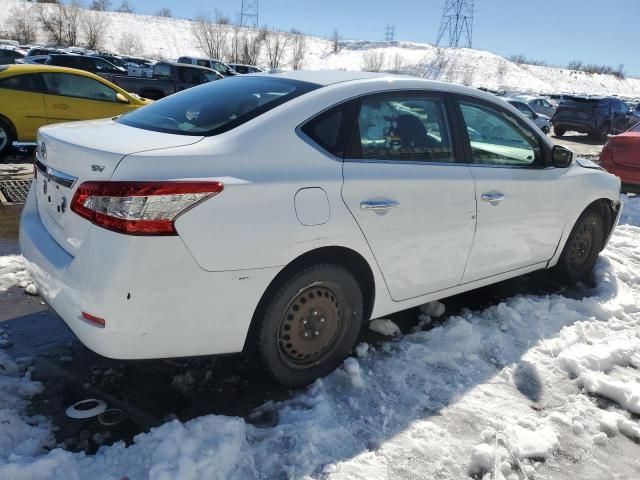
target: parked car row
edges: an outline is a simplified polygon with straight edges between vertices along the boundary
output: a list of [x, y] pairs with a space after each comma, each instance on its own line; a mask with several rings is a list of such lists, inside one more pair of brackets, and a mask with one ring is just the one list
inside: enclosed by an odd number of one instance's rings
[[128, 92], [101, 77], [82, 70], [46, 65], [0, 65], [0, 158], [10, 152], [13, 142], [24, 143], [35, 143], [37, 132], [40, 127], [54, 123], [112, 117], [134, 110], [151, 102]]

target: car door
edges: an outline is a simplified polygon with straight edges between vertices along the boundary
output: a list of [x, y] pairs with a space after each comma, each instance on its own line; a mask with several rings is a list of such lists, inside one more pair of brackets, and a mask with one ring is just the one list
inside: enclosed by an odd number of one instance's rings
[[473, 180], [468, 166], [455, 162], [461, 154], [449, 119], [446, 97], [439, 94], [416, 92], [401, 92], [364, 97], [359, 102], [352, 146], [343, 163], [343, 200], [361, 229], [378, 263], [392, 298], [399, 301], [455, 286], [460, 283], [474, 235], [476, 206]]
[[566, 173], [566, 169], [546, 168], [542, 143], [537, 133], [515, 115], [500, 106], [471, 97], [458, 97], [460, 115], [468, 133], [465, 156], [476, 183], [477, 221], [475, 237], [462, 282], [467, 283], [536, 264], [543, 264], [553, 256], [563, 231], [564, 219], [561, 211], [562, 193], [558, 179]]
[[118, 101], [116, 90], [92, 78], [70, 73], [42, 73], [45, 89], [44, 97], [48, 123], [54, 123], [112, 117], [120, 114], [127, 110], [126, 106]]
[[16, 128], [18, 140], [27, 142], [36, 140], [37, 130], [47, 123], [46, 109], [42, 89], [42, 82], [39, 74], [22, 74], [4, 78], [0, 80], [0, 112], [12, 122]]

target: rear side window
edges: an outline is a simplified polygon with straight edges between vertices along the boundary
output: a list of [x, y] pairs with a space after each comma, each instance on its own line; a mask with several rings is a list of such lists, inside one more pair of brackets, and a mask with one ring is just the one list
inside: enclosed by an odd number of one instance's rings
[[22, 75], [18, 75], [6, 78], [0, 80], [0, 88], [4, 88], [9, 89], [23, 91], [42, 91], [41, 90], [39, 79], [36, 74], [26, 74]]
[[197, 60], [196, 63], [198, 66], [209, 67], [210, 67], [210, 62], [206, 60]]
[[450, 132], [442, 99], [416, 96], [408, 92], [407, 96], [375, 97], [362, 100], [357, 123], [351, 157], [376, 160], [415, 160], [429, 162], [455, 162]]
[[171, 77], [171, 66], [167, 64], [156, 64], [154, 67], [153, 72], [153, 76], [157, 78], [163, 78], [170, 79]]
[[335, 156], [342, 158], [344, 157], [353, 131], [353, 117], [358, 105], [354, 102], [347, 102], [322, 113], [309, 121], [301, 127], [302, 132], [307, 135], [310, 139], [323, 149]]
[[117, 121], [122, 124], [142, 129], [175, 134], [205, 136], [214, 135], [228, 131], [290, 100], [320, 87], [316, 84], [272, 77], [239, 77], [208, 83], [165, 98], [148, 106], [121, 116]]

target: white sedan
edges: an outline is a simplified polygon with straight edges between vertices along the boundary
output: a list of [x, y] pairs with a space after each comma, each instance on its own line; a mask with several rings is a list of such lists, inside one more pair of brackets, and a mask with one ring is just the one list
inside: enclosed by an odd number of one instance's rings
[[547, 139], [528, 119], [507, 103], [475, 89], [412, 78], [352, 72], [294, 72], [274, 75], [245, 75], [196, 87], [115, 119], [48, 126], [40, 130], [36, 162], [37, 172], [21, 221], [20, 244], [32, 278], [43, 298], [89, 348], [110, 358], [137, 359], [246, 352], [276, 380], [287, 385], [303, 385], [331, 371], [351, 352], [365, 321], [537, 270], [548, 269], [570, 283], [589, 275], [620, 214], [620, 180]]

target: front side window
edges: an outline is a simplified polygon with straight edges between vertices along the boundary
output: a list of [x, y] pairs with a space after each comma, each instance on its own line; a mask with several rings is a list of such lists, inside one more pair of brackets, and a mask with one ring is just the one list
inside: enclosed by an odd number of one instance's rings
[[147, 130], [186, 135], [214, 135], [228, 131], [284, 103], [320, 87], [316, 84], [273, 77], [234, 77], [225, 80], [208, 83], [168, 97], [148, 106], [119, 117], [117, 122], [130, 126]]
[[196, 64], [203, 67], [210, 67], [210, 62], [206, 60], [198, 60], [197, 59]]
[[102, 59], [96, 58], [94, 58], [95, 66], [98, 72], [111, 72], [116, 70], [113, 65], [106, 61]]
[[179, 81], [184, 83], [193, 84], [199, 84], [199, 73], [198, 69], [181, 67], [177, 69], [178, 77]]
[[454, 162], [450, 132], [447, 122], [444, 105], [441, 99], [409, 95], [405, 97], [376, 97], [363, 100], [358, 117], [357, 133], [354, 148], [357, 158], [387, 160], [416, 160], [428, 162]]
[[541, 156], [541, 146], [534, 132], [524, 126], [514, 117], [507, 112], [478, 104], [460, 102], [460, 106], [470, 142], [473, 163], [480, 164], [503, 166], [532, 166]]
[[43, 73], [42, 75], [47, 94], [87, 99], [93, 100], [117, 102], [117, 92], [111, 88], [94, 79], [78, 75], [62, 73]]

